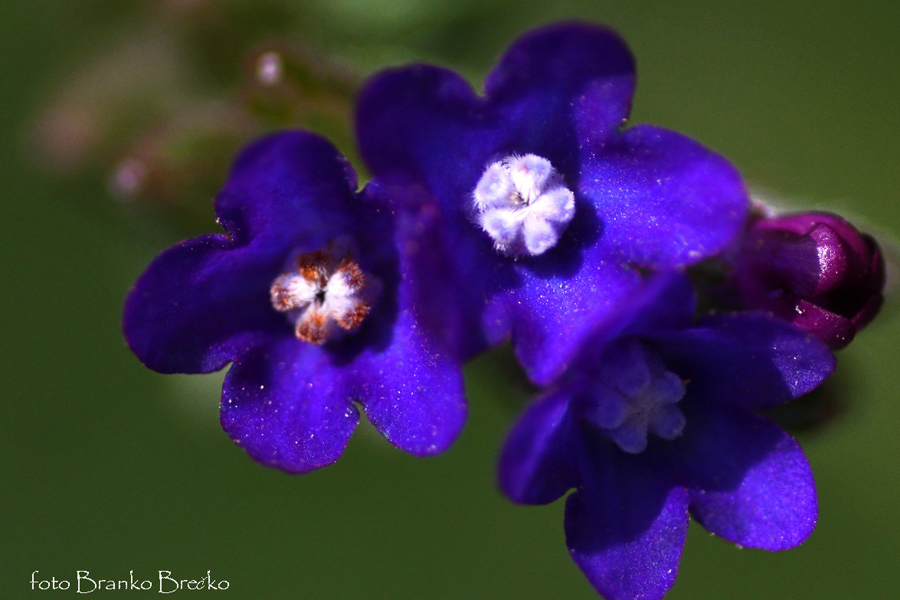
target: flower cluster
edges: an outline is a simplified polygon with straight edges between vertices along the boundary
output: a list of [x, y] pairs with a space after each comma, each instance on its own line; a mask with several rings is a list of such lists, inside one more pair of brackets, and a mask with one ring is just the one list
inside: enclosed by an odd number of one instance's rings
[[[274, 134], [243, 151], [214, 207], [225, 233], [188, 240], [161, 254], [138, 280], [125, 305], [124, 330], [131, 349], [148, 367], [161, 372], [209, 373], [230, 364], [220, 406], [223, 429], [256, 460], [290, 472], [306, 472], [337, 461], [359, 419], [357, 404], [389, 442], [417, 456], [443, 452], [459, 434], [466, 416], [461, 366], [479, 353], [508, 339], [531, 382], [545, 389], [514, 425], [500, 457], [499, 485], [512, 502], [543, 505], [566, 495], [565, 532], [572, 557], [598, 591], [609, 599], [661, 598], [674, 582], [690, 515], [708, 530], [739, 545], [779, 551], [801, 543], [816, 525], [816, 496], [810, 467], [796, 441], [757, 412], [813, 391], [834, 369], [833, 349], [845, 346], [879, 309], [885, 273], [877, 244], [834, 214], [753, 215], [743, 181], [728, 161], [684, 135], [649, 125], [626, 126], [636, 79], [632, 55], [617, 34], [600, 27], [567, 22], [537, 30], [514, 42], [491, 73], [481, 95], [453, 71], [421, 64], [388, 70], [372, 76], [358, 97], [356, 120], [359, 148], [374, 178], [360, 191], [352, 169], [328, 141], [304, 131]], [[714, 295], [686, 275], [711, 263], [727, 271]]]

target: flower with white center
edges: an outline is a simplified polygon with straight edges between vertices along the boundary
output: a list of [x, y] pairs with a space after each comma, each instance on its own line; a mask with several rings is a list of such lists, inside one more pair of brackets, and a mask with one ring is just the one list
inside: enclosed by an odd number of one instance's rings
[[307, 342], [320, 345], [330, 340], [339, 338], [360, 326], [370, 311], [381, 287], [379, 280], [366, 275], [355, 261], [351, 243], [347, 240], [339, 239], [332, 242], [322, 250], [298, 255], [291, 263], [290, 268], [275, 279], [270, 289], [272, 305], [277, 311], [287, 313], [294, 323], [296, 337]]
[[394, 189], [400, 207], [402, 198], [427, 199], [442, 218], [449, 273], [469, 321], [464, 330], [484, 333], [467, 348], [468, 358], [484, 347], [509, 340], [530, 380], [544, 386], [561, 376], [575, 358], [577, 344], [641, 287], [644, 273], [683, 269], [729, 248], [745, 223], [749, 202], [741, 175], [722, 157], [683, 135], [650, 125], [628, 125], [636, 79], [634, 57], [616, 32], [589, 24], [570, 22], [547, 26], [523, 35], [504, 53], [478, 93], [466, 79], [445, 68], [420, 64], [388, 69], [371, 77], [357, 95], [355, 126], [360, 152], [373, 176], [373, 189]]
[[332, 464], [341, 456], [364, 411], [369, 422], [392, 444], [419, 457], [444, 452], [461, 432], [466, 414], [460, 359], [457, 355], [456, 301], [449, 282], [440, 277], [443, 258], [433, 243], [439, 234], [436, 216], [415, 203], [386, 210], [387, 199], [371, 187], [359, 191], [354, 171], [331, 143], [311, 133], [291, 131], [271, 135], [243, 149], [215, 204], [216, 216], [226, 232], [200, 236], [173, 246], [155, 259], [136, 283], [126, 303], [123, 326], [130, 347], [145, 365], [163, 373], [211, 373], [233, 363], [223, 382], [220, 421], [225, 432], [256, 461], [294, 473], [304, 473]]
[[547, 159], [533, 154], [527, 154], [523, 156], [511, 155], [489, 165], [474, 189], [472, 198], [478, 224], [491, 237], [497, 250], [506, 256], [516, 257], [524, 255], [537, 256], [555, 246], [575, 212], [574, 194], [565, 185], [561, 176]]

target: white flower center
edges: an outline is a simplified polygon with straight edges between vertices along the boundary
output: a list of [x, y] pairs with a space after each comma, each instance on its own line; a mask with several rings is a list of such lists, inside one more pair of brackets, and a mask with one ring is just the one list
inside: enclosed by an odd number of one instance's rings
[[575, 201], [573, 192], [565, 186], [561, 176], [547, 159], [531, 154], [522, 156], [512, 155], [489, 165], [474, 189], [472, 199], [478, 224], [491, 238], [497, 251], [511, 257], [540, 255], [554, 246], [574, 215]]
[[274, 280], [270, 289], [271, 303], [277, 311], [286, 313], [294, 325], [296, 337], [304, 341], [319, 345], [343, 335], [358, 328], [370, 311], [381, 289], [380, 282], [362, 271], [355, 260], [351, 241], [344, 239], [331, 241], [324, 249], [297, 255], [291, 262], [291, 266]]
[[667, 370], [660, 357], [637, 340], [629, 340], [612, 360], [600, 369], [599, 376], [600, 386], [591, 393], [590, 403], [585, 415], [594, 425], [598, 427], [625, 452], [636, 454], [646, 449], [648, 442], [648, 431], [668, 441], [681, 435], [685, 425], [685, 418], [677, 404], [685, 395], [685, 384], [677, 375]]

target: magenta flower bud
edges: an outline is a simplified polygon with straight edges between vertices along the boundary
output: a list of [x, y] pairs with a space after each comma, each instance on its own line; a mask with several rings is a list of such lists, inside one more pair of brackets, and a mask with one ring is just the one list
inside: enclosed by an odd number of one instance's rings
[[735, 263], [733, 285], [740, 301], [746, 308], [768, 310], [802, 328], [835, 349], [843, 348], [852, 341], [853, 337], [874, 318], [882, 305], [885, 270], [881, 250], [873, 237], [862, 233], [840, 216], [825, 212], [808, 212], [759, 219], [749, 225]]

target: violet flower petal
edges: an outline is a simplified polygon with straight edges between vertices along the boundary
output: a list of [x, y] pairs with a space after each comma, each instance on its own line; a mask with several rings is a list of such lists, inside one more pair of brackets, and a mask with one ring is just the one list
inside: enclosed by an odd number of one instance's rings
[[467, 413], [459, 348], [467, 345], [468, 332], [463, 331], [463, 321], [451, 281], [433, 275], [446, 269], [441, 214], [434, 206], [424, 205], [414, 214], [398, 214], [394, 241], [399, 249], [399, 281], [395, 298], [399, 309], [385, 345], [369, 344], [354, 363], [352, 376], [356, 395], [373, 425], [394, 445], [415, 455], [423, 456], [443, 452], [455, 441], [463, 427]]
[[498, 467], [498, 482], [501, 489], [513, 502], [534, 505], [547, 504], [556, 500], [578, 484], [578, 476], [570, 455], [571, 426], [569, 422], [569, 391], [564, 389], [551, 392], [538, 399], [526, 409], [508, 436], [501, 454]]
[[679, 473], [679, 483], [690, 488], [691, 512], [695, 519], [711, 532], [743, 546], [775, 551], [794, 547], [806, 540], [815, 527], [817, 516], [816, 492], [811, 468], [799, 445], [777, 425], [761, 417], [719, 407], [712, 403], [698, 403], [692, 406], [685, 406], [687, 422], [683, 436], [668, 450], [673, 472]]
[[628, 336], [643, 336], [681, 329], [692, 321], [696, 306], [694, 290], [688, 277], [681, 272], [663, 272], [647, 279], [642, 285], [635, 288], [630, 294], [619, 299], [618, 309], [607, 318], [594, 324], [589, 336], [581, 347], [577, 369], [589, 379], [595, 375], [598, 361], [603, 362], [606, 358], [600, 349], [606, 348], [610, 341]]
[[433, 193], [453, 202], [449, 209], [460, 212], [489, 160], [500, 152], [533, 152], [574, 169], [576, 142], [572, 116], [574, 97], [581, 108], [580, 122], [594, 137], [613, 133], [628, 117], [635, 80], [633, 59], [625, 43], [611, 30], [578, 23], [564, 23], [542, 28], [520, 38], [507, 51], [486, 81], [487, 99], [479, 98], [465, 80], [448, 69], [422, 65], [382, 71], [368, 82], [359, 96], [356, 123], [362, 156], [379, 178], [389, 179], [399, 171], [427, 182]]
[[285, 249], [294, 248], [314, 250], [324, 246], [336, 235], [355, 229], [356, 176], [349, 163], [329, 141], [311, 133], [298, 131], [288, 131], [271, 135], [252, 144], [242, 151], [235, 162], [228, 180], [216, 199], [215, 207], [218, 221], [239, 247], [253, 239], [264, 238], [266, 243]]
[[506, 51], [487, 79], [485, 85], [486, 95], [503, 120], [516, 124], [517, 146], [556, 160], [554, 164], [558, 169], [574, 168], [578, 165], [562, 158], [569, 156], [586, 140], [603, 140], [615, 134], [629, 116], [636, 79], [633, 56], [624, 41], [613, 31], [599, 26], [573, 22], [555, 24], [538, 29], [519, 38]]
[[604, 440], [593, 444], [584, 454], [591, 462], [582, 476], [585, 488], [569, 496], [566, 503], [565, 526], [567, 544], [572, 557], [599, 593], [608, 600], [661, 599], [674, 583], [689, 524], [688, 511], [688, 492], [683, 488], [673, 488], [668, 485], [667, 478], [624, 455], [617, 447]]
[[414, 318], [405, 312], [401, 312], [395, 325], [390, 345], [378, 351], [364, 352], [344, 377], [353, 379], [353, 396], [360, 401], [369, 419], [379, 432], [398, 448], [418, 456], [431, 455], [445, 451], [458, 436], [465, 422], [466, 408], [460, 364], [449, 352], [441, 352], [435, 349], [430, 338], [417, 325]]
[[602, 244], [626, 259], [647, 267], [663, 268], [690, 264], [724, 249], [741, 230], [749, 206], [746, 192], [739, 174], [725, 159], [683, 135], [653, 126], [641, 125], [627, 130], [618, 138], [585, 149], [579, 189], [594, 206], [603, 225]]
[[251, 457], [260, 462], [293, 473], [305, 473], [331, 464], [339, 458], [359, 420], [359, 414], [352, 401], [351, 381], [341, 367], [335, 364], [323, 349], [289, 337], [244, 354], [235, 361], [224, 382], [220, 416], [222, 427], [236, 444], [243, 447]]
[[357, 103], [356, 127], [361, 153], [366, 162], [382, 182], [393, 182], [396, 177], [424, 182], [432, 193], [444, 204], [448, 213], [463, 218], [464, 205], [499, 141], [499, 131], [491, 118], [486, 117], [486, 105], [465, 80], [451, 70], [427, 65], [384, 70], [371, 79], [360, 93]]
[[125, 304], [123, 327], [130, 348], [146, 366], [160, 373], [206, 373], [219, 370], [239, 355], [285, 329], [284, 316], [272, 310], [268, 292], [269, 285], [281, 268], [283, 257], [271, 253], [268, 247], [255, 245], [237, 248], [223, 235], [210, 234], [180, 243], [159, 255], [137, 281]]
[[640, 287], [642, 279], [638, 273], [611, 261], [585, 262], [574, 274], [545, 273], [522, 267], [515, 270], [520, 283], [498, 294], [488, 303], [484, 318], [484, 326], [490, 340], [496, 344], [511, 334], [516, 355], [531, 380], [538, 385], [547, 385], [561, 375], [577, 355], [581, 341], [588, 337], [596, 322], [606, 319], [622, 298]]
[[812, 391], [831, 374], [835, 366], [835, 357], [823, 343], [795, 327], [767, 315], [750, 313], [714, 315], [703, 319], [694, 327], [680, 331], [653, 335], [653, 345], [661, 354], [668, 368], [689, 381], [687, 388], [690, 394], [724, 404], [753, 409], [769, 408]]

